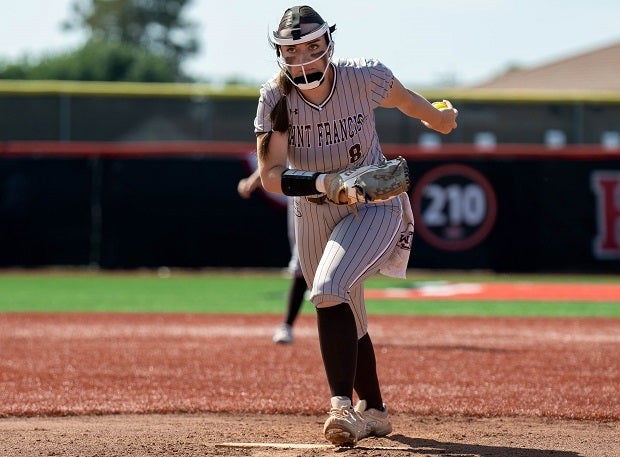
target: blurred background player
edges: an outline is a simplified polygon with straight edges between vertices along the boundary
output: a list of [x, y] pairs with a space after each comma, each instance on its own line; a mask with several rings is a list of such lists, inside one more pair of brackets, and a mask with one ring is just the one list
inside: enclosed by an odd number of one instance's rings
[[[283, 323], [277, 327], [273, 336], [273, 342], [279, 344], [288, 344], [293, 343], [294, 339], [293, 334], [293, 326], [302, 306], [305, 294], [307, 290], [307, 286], [301, 270], [295, 239], [294, 224], [293, 203], [292, 198], [287, 198], [287, 229], [291, 254], [287, 270], [292, 279], [287, 298], [287, 306]], [[261, 186], [260, 174], [257, 168], [249, 177], [240, 180], [237, 187], [239, 195], [244, 199], [248, 199], [255, 190]]]

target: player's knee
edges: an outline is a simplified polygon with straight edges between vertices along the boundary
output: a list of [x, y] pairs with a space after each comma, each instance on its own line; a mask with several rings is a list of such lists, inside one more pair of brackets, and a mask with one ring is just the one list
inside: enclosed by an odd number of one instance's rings
[[325, 299], [327, 300], [317, 301], [315, 303], [315, 307], [318, 308], [326, 308], [335, 306], [340, 304], [343, 302], [340, 300], [333, 300]]

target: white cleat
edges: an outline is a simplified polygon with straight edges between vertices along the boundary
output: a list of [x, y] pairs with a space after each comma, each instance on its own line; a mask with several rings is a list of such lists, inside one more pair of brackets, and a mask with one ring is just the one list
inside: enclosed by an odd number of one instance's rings
[[365, 429], [362, 435], [359, 439], [370, 436], [376, 436], [378, 437], [385, 436], [392, 432], [392, 425], [389, 418], [387, 405], [384, 402], [382, 411], [373, 408], [367, 409], [367, 404], [365, 400], [359, 400], [354, 409], [362, 419], [365, 425]]
[[347, 397], [341, 396], [336, 396], [331, 398], [331, 408], [329, 412], [329, 416], [324, 425], [324, 432], [325, 438], [335, 446], [354, 446], [359, 439], [362, 438], [365, 431], [365, 423], [352, 406], [351, 400]]
[[287, 324], [283, 324], [277, 328], [274, 334], [272, 339], [274, 343], [279, 344], [289, 344], [293, 343], [292, 327]]

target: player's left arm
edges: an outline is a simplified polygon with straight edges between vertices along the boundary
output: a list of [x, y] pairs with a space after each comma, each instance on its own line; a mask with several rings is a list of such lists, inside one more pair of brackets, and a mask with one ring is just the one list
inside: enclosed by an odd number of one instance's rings
[[444, 134], [450, 133], [457, 126], [456, 119], [458, 112], [449, 101], [445, 100], [447, 107], [440, 110], [436, 109], [428, 100], [421, 95], [404, 87], [400, 81], [394, 77], [392, 86], [387, 96], [380, 105], [385, 108], [397, 108], [409, 117], [420, 119], [425, 126]]

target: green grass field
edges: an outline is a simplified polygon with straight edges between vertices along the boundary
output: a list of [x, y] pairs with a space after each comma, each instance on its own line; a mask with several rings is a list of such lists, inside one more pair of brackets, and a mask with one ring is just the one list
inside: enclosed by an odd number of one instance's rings
[[[85, 270], [47, 270], [9, 271], [0, 272], [0, 312], [150, 312], [207, 313], [269, 313], [280, 314], [284, 312], [286, 295], [290, 280], [279, 271], [267, 272], [240, 271], [200, 272], [174, 271], [169, 275], [160, 275], [157, 271], [115, 272], [89, 272]], [[620, 317], [620, 303], [519, 301], [459, 301], [430, 299], [426, 300], [367, 300], [367, 309], [370, 314], [487, 316], [575, 316]], [[568, 283], [618, 283], [617, 276], [507, 275], [464, 273], [424, 273], [411, 271], [405, 281], [377, 275], [366, 282], [367, 288], [379, 289], [383, 288], [410, 287], [430, 281], [466, 281], [471, 282], [518, 281]], [[311, 302], [306, 302], [301, 310], [305, 313], [313, 313]]]

